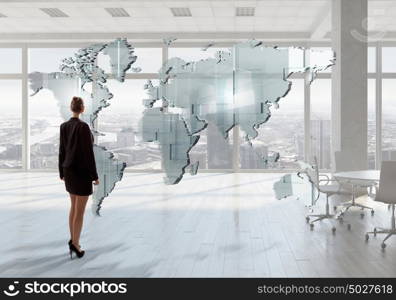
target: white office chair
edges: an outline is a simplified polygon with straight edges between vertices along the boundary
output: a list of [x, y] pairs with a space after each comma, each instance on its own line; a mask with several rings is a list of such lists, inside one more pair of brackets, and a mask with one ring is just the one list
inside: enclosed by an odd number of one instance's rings
[[386, 246], [385, 241], [391, 236], [396, 234], [395, 217], [396, 190], [395, 177], [396, 179], [396, 161], [383, 161], [381, 165], [380, 178], [379, 186], [377, 189], [375, 196], [375, 201], [383, 202], [390, 205], [392, 211], [391, 222], [391, 228], [389, 229], [379, 228], [375, 227], [373, 231], [366, 233], [366, 242], [369, 238], [369, 234], [373, 234], [375, 236], [378, 234], [387, 234], [383, 241], [381, 245], [382, 249], [385, 249]]
[[[309, 223], [312, 230], [314, 227], [314, 223], [321, 220], [326, 219], [333, 219], [338, 218], [338, 215], [330, 213], [329, 204], [329, 197], [336, 195], [350, 195], [350, 191], [346, 190], [342, 185], [340, 185], [336, 179], [330, 179], [327, 175], [323, 174], [319, 174], [319, 171], [316, 157], [314, 157], [314, 165], [310, 168], [306, 168], [305, 171], [310, 181], [318, 191], [318, 193], [322, 193], [326, 195], [326, 204], [325, 213], [321, 214], [316, 214], [308, 215], [306, 218], [307, 223]], [[336, 229], [333, 225], [332, 230], [335, 234]], [[311, 221], [310, 217], [317, 218]], [[325, 179], [320, 179], [320, 177], [325, 177]], [[348, 229], [350, 229], [350, 225], [348, 225]], [[326, 182], [323, 184], [321, 183]]]

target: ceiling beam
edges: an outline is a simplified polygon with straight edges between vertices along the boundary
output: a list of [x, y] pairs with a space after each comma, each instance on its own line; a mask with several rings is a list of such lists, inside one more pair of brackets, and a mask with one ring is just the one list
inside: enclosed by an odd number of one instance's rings
[[[91, 32], [83, 33], [10, 33], [0, 33], [0, 42], [43, 42], [59, 41], [63, 42], [70, 41], [78, 42], [93, 41], [104, 41], [116, 38], [127, 38], [133, 40], [140, 40], [144, 41], [154, 40], [158, 41], [168, 37], [176, 37], [178, 42], [185, 40], [212, 40], [223, 41], [244, 40], [253, 38], [258, 40], [279, 41], [315, 41], [315, 39], [311, 39], [313, 33], [307, 32], [202, 32], [198, 33], [158, 32], [127, 32], [95, 33]], [[381, 39], [381, 41], [396, 41], [396, 31], [388, 31]], [[325, 41], [330, 41], [331, 37], [330, 32], [326, 32], [320, 40]], [[369, 41], [376, 37], [376, 32], [369, 32]]]
[[180, 40], [193, 40], [198, 39], [207, 40], [214, 39], [218, 40], [237, 39], [249, 39], [251, 38], [267, 40], [307, 40], [311, 37], [309, 32], [202, 32], [196, 33], [164, 32], [123, 32], [101, 33], [88, 32], [86, 33], [0, 33], [0, 40], [19, 41], [55, 40], [105, 40], [120, 37], [131, 39], [147, 40], [152, 39], [161, 39], [168, 37], [176, 37]]
[[326, 35], [331, 27], [331, 6], [329, 2], [327, 2], [316, 18], [312, 24], [311, 29], [311, 34], [310, 39], [315, 40], [325, 39]]

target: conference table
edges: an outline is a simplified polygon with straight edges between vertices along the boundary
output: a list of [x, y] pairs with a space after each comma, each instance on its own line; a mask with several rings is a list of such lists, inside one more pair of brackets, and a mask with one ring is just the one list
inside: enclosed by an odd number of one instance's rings
[[338, 179], [344, 181], [348, 181], [352, 182], [355, 181], [378, 182], [380, 178], [380, 171], [378, 170], [361, 170], [357, 171], [353, 171], [343, 172], [334, 173], [333, 176]]
[[380, 178], [380, 170], [357, 170], [359, 171], [354, 171], [340, 172], [334, 173], [333, 176], [335, 178], [340, 182], [350, 184], [352, 189], [352, 199], [350, 202], [343, 204], [346, 206], [344, 212], [348, 210], [352, 206], [363, 208], [370, 209], [372, 214], [374, 214], [373, 208], [360, 204], [355, 202], [355, 191], [357, 187], [363, 187], [367, 188], [372, 186], [379, 182]]

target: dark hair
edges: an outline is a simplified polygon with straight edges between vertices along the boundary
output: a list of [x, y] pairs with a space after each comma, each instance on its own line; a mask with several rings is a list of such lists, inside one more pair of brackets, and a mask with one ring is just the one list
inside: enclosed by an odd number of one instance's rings
[[72, 111], [76, 113], [80, 113], [82, 110], [84, 103], [83, 104], [83, 99], [79, 97], [75, 96], [74, 96], [71, 101], [70, 107]]

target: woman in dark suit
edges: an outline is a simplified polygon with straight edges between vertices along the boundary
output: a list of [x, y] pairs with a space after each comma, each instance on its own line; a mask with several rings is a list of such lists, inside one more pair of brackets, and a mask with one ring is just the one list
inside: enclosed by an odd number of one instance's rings
[[58, 162], [60, 179], [65, 181], [66, 191], [70, 193], [71, 207], [69, 215], [69, 226], [71, 238], [69, 242], [70, 257], [72, 258], [72, 251], [80, 258], [84, 255], [85, 251], [81, 250], [79, 243], [80, 236], [82, 228], [84, 212], [88, 198], [93, 192], [92, 183], [99, 184], [93, 149], [93, 136], [88, 124], [80, 120], [79, 116], [84, 110], [84, 105], [83, 100], [79, 97], [73, 97], [70, 106], [73, 116], [67, 121], [61, 124], [60, 129], [59, 163]]

